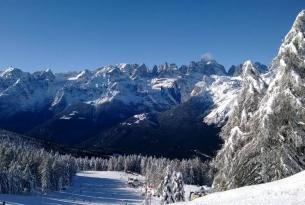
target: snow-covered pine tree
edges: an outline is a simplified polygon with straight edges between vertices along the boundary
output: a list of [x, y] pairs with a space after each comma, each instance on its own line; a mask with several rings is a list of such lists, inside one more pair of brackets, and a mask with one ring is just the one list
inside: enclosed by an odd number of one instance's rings
[[175, 202], [178, 202], [185, 201], [184, 193], [185, 195], [184, 187], [183, 178], [181, 173], [179, 172], [175, 172], [173, 175], [172, 179], [173, 187], [173, 195]]
[[32, 193], [32, 192], [35, 188], [35, 183], [36, 185], [35, 179], [31, 172], [29, 165], [27, 164], [24, 170], [23, 171], [22, 176], [22, 180], [23, 192], [24, 194], [28, 194]]
[[227, 122], [222, 129], [221, 136], [224, 141], [224, 144], [220, 151], [218, 152], [214, 163], [218, 171], [214, 179], [214, 188], [222, 190], [225, 189], [241, 186], [241, 185], [238, 179], [239, 176], [245, 176], [246, 172], [250, 174], [251, 170], [245, 170], [238, 160], [239, 151], [245, 149], [244, 151], [247, 152], [245, 145], [253, 139], [249, 133], [251, 127], [248, 123], [253, 116], [254, 112], [258, 109], [259, 103], [266, 91], [267, 85], [261, 77], [254, 64], [250, 61], [246, 61], [242, 67], [242, 88], [235, 101], [234, 106]]
[[15, 136], [15, 134], [0, 130], [0, 193], [21, 194], [27, 194], [32, 192], [37, 187], [41, 188], [46, 191], [58, 190], [60, 178], [62, 177], [63, 185], [69, 185], [77, 169], [75, 161], [75, 158], [68, 155], [59, 155], [61, 154], [46, 151], [30, 141]]
[[169, 166], [168, 168], [167, 166], [166, 173], [163, 180], [160, 185], [161, 193], [161, 204], [167, 204], [174, 203], [173, 187], [172, 180], [172, 174]]
[[263, 97], [258, 104], [252, 104], [257, 108], [250, 112], [243, 113], [243, 108], [242, 104], [237, 108], [242, 115], [233, 121], [242, 123], [237, 125], [230, 125], [230, 132], [226, 132], [228, 137], [225, 141], [223, 148], [218, 154], [216, 158], [216, 166], [219, 170], [214, 181], [214, 187], [221, 190], [239, 187], [242, 186], [268, 182], [286, 177], [305, 169], [305, 86], [305, 9], [297, 17], [291, 29], [285, 38], [279, 50], [277, 57], [273, 60], [268, 77], [269, 86]]
[[60, 176], [58, 180], [58, 184], [57, 188], [60, 192], [63, 188], [63, 178]]
[[20, 165], [18, 162], [12, 162], [10, 166], [8, 175], [9, 183], [9, 193], [11, 194], [15, 194], [22, 193], [23, 189], [21, 182], [22, 180], [21, 176], [22, 176], [21, 166]]
[[8, 173], [4, 171], [1, 171], [0, 174], [0, 193], [4, 193], [5, 194], [9, 193], [9, 186]]
[[48, 192], [51, 188], [51, 161], [49, 158], [45, 158], [42, 163], [40, 168], [41, 182], [41, 189], [43, 193], [44, 193]]

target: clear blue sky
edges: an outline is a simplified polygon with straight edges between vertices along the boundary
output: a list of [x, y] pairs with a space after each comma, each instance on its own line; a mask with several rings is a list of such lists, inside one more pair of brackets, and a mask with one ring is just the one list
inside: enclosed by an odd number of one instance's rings
[[290, 28], [297, 14], [301, 9], [305, 9], [305, 0], [176, 0], [73, 0], [0, 0], [0, 69], [11, 65], [29, 71], [50, 68], [56, 72], [71, 70], [92, 69], [108, 64], [127, 63], [145, 63], [149, 65], [165, 63], [165, 61], [179, 64], [187, 64], [192, 60], [199, 60], [203, 53], [211, 53], [218, 62], [228, 67], [233, 64], [237, 64], [249, 59], [269, 64], [272, 59], [276, 54], [281, 41]]

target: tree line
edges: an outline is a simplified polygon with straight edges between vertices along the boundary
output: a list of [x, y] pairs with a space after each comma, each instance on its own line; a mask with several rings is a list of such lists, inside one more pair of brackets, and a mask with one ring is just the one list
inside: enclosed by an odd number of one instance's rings
[[73, 176], [75, 175], [78, 169], [75, 158], [70, 155], [61, 155], [57, 153], [47, 151], [32, 144], [28, 144], [26, 141], [6, 138], [1, 138], [0, 149], [0, 193], [15, 194], [29, 194], [36, 191], [45, 192], [60, 189], [71, 184]]
[[47, 151], [36, 144], [20, 138], [13, 138], [0, 135], [0, 193], [13, 194], [30, 194], [35, 192], [40, 193], [44, 193], [51, 191], [60, 190], [70, 185], [77, 171], [93, 170], [100, 171], [126, 171], [137, 173], [145, 176], [148, 185], [157, 188], [162, 181], [166, 173], [167, 167], [171, 170], [182, 173], [183, 181], [188, 184], [195, 184], [200, 185], [207, 184], [211, 184], [212, 178], [210, 168], [207, 162], [202, 162], [199, 158], [179, 160], [172, 160], [165, 158], [160, 158], [149, 156], [134, 155], [118, 156], [112, 156], [108, 158], [89, 157], [79, 158], [68, 155], [63, 155], [56, 152]]
[[121, 155], [117, 156], [113, 156], [108, 159], [98, 158], [93, 157], [89, 159], [90, 158], [77, 158], [76, 161], [79, 170], [111, 171], [128, 171], [140, 174], [145, 176], [147, 183], [156, 188], [161, 182], [166, 174], [166, 170], [169, 168], [173, 172], [179, 172], [182, 174], [184, 183], [188, 184], [203, 185], [210, 185], [212, 182], [212, 176], [213, 174], [211, 170], [208, 162], [202, 162], [199, 158], [187, 159], [180, 160], [176, 159], [173, 160], [165, 158], [159, 158], [151, 156], [133, 155]]

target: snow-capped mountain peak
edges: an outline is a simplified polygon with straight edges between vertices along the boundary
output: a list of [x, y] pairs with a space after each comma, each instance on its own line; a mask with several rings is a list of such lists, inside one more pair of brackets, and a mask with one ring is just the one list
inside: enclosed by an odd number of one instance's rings
[[4, 71], [0, 73], [0, 77], [5, 78], [20, 78], [23, 74], [23, 73], [20, 69], [12, 67], [8, 67], [8, 68], [4, 70]]
[[67, 79], [72, 81], [75, 80], [81, 80], [86, 78], [90, 76], [91, 74], [92, 73], [88, 70], [84, 70], [82, 71], [76, 74], [78, 75], [70, 77]]
[[55, 79], [57, 77], [54, 74], [51, 69], [46, 69], [42, 71], [38, 71], [34, 73], [33, 72], [33, 76], [34, 76], [42, 80], [44, 80], [51, 81]]

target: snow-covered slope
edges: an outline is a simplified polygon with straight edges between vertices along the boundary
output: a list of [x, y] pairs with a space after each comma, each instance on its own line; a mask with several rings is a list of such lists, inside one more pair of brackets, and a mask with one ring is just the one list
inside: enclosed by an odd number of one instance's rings
[[226, 121], [226, 119], [232, 108], [232, 104], [237, 95], [239, 91], [241, 86], [240, 87], [241, 78], [237, 77], [219, 76], [214, 75], [212, 76], [204, 76], [203, 80], [196, 83], [194, 88], [191, 94], [193, 96], [201, 96], [208, 95], [211, 97], [213, 104], [212, 108], [210, 109], [208, 113], [204, 118], [204, 122], [208, 124], [212, 124], [221, 125]]
[[51, 192], [45, 195], [33, 195], [29, 196], [15, 195], [8, 195], [0, 194], [0, 202], [5, 201], [7, 205], [23, 204], [24, 205], [44, 205], [55, 204], [59, 205], [76, 204], [81, 204], [85, 205], [90, 204], [100, 205], [113, 204], [126, 204], [135, 205], [143, 203], [144, 198], [141, 194], [140, 190], [133, 188], [127, 186], [128, 177], [136, 177], [133, 175], [122, 172], [94, 171], [87, 171], [78, 173], [74, 180], [73, 185], [66, 190]]
[[301, 205], [305, 204], [305, 171], [302, 172], [281, 180], [275, 181], [268, 183], [257, 185], [248, 186], [227, 191], [213, 193], [190, 202], [184, 203], [179, 203], [177, 204], [200, 205]]

